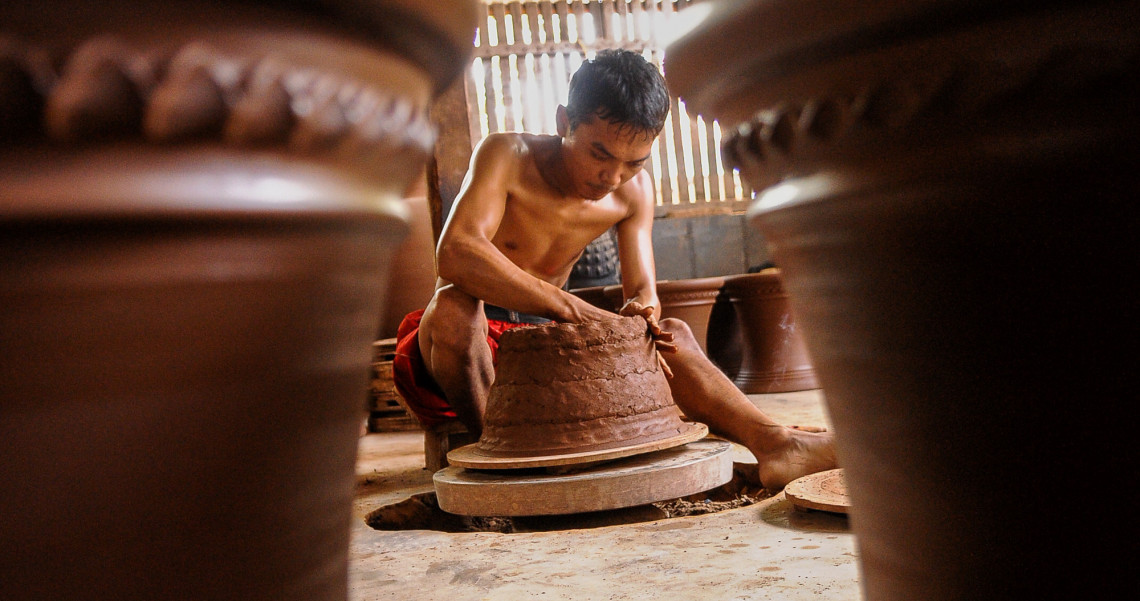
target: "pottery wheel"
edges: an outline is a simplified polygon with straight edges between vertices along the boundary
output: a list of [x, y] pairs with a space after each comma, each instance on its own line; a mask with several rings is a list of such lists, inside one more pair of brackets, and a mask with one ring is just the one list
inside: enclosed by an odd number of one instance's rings
[[731, 442], [707, 439], [648, 453], [584, 467], [568, 473], [555, 474], [543, 469], [525, 470], [474, 470], [452, 465], [437, 472], [433, 477], [439, 507], [449, 513], [472, 516], [509, 516], [556, 515], [621, 508], [677, 498], [705, 491], [727, 483], [732, 476]]
[[843, 470], [840, 468], [817, 473], [802, 477], [788, 484], [785, 488], [785, 495], [798, 509], [811, 509], [846, 514], [850, 507]]

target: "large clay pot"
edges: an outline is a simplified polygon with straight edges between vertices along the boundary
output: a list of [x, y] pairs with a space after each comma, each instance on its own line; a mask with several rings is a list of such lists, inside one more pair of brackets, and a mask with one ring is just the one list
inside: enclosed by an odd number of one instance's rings
[[606, 289], [610, 286], [602, 286], [600, 285], [581, 288], [574, 288], [569, 290], [569, 292], [596, 307], [601, 308], [616, 313], [620, 306], [615, 306], [613, 298], [606, 294]]
[[[713, 277], [671, 280], [661, 280], [657, 282], [656, 290], [661, 306], [661, 318], [671, 317], [679, 319], [688, 325], [702, 349], [707, 353], [708, 349], [707, 343], [709, 319], [710, 313], [724, 283], [724, 277]], [[624, 302], [621, 284], [605, 286], [604, 294], [616, 308], [620, 309]]]
[[912, 599], [1117, 598], [1134, 594], [1136, 574], [1120, 550], [1136, 531], [1121, 521], [1137, 450], [1129, 435], [1112, 429], [1128, 420], [1140, 381], [1131, 349], [1137, 338], [1135, 225], [1140, 222], [1140, 118], [1135, 108], [1140, 100], [1140, 6], [1133, 2], [982, 3], [945, 0], [847, 3], [823, 0], [808, 2], [717, 2], [703, 6], [712, 13], [694, 32], [669, 48], [665, 75], [689, 106], [732, 130], [724, 151], [761, 194], [750, 215], [770, 245], [826, 395], [851, 498], [866, 597], [871, 601]]
[[734, 379], [739, 370], [742, 361], [743, 347], [743, 339], [736, 310], [722, 286], [709, 312], [706, 339], [706, 352], [710, 360], [730, 379]]
[[736, 329], [741, 335], [740, 363], [733, 379], [737, 387], [745, 393], [756, 394], [796, 391], [818, 388], [818, 382], [797, 321], [791, 310], [778, 270], [773, 269], [767, 272], [735, 275], [724, 278], [724, 292], [735, 311]]
[[[0, 591], [0, 597], [25, 600], [72, 599], [335, 600], [347, 597], [347, 563], [356, 446], [366, 397], [369, 356], [383, 296], [390, 252], [407, 228], [399, 194], [419, 171], [434, 142], [425, 107], [453, 75], [471, 37], [473, 10], [457, 10], [448, 18], [405, 2], [352, 3], [351, 15], [320, 3], [175, 2], [9, 2], [0, 6], [0, 451]], [[429, 49], [403, 34], [409, 30], [432, 35]]]
[[432, 236], [428, 199], [423, 196], [404, 198], [404, 203], [409, 210], [409, 234], [391, 253], [391, 277], [387, 288], [386, 301], [381, 317], [378, 339], [395, 338], [404, 315], [427, 306], [434, 294], [436, 279], [434, 260], [434, 244]]

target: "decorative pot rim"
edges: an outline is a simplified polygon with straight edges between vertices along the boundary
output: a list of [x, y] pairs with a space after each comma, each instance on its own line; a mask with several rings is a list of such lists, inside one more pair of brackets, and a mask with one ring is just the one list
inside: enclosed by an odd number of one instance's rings
[[[6, 198], [0, 220], [13, 220], [232, 217], [264, 212], [270, 214], [393, 213], [406, 220], [408, 210], [395, 201], [432, 151], [437, 133], [428, 113], [429, 99], [459, 74], [472, 50], [469, 43], [477, 11], [474, 2], [418, 8], [413, 0], [388, 0], [362, 3], [304, 0], [280, 9], [249, 1], [213, 10], [204, 18], [211, 23], [232, 15], [270, 17], [246, 30], [222, 27], [215, 31], [186, 16], [195, 5], [183, 2], [174, 4], [172, 33], [160, 39], [145, 34], [124, 33], [99, 9], [91, 8], [92, 23], [71, 23], [61, 41], [21, 35], [32, 17], [15, 9], [10, 20], [0, 20], [0, 112], [6, 116], [0, 124], [0, 193]], [[36, 177], [74, 183], [51, 191], [38, 190]], [[65, 207], [47, 200], [62, 189], [74, 200]]]
[[[808, 174], [853, 169], [865, 172], [893, 169], [892, 178], [939, 177], [946, 174], [946, 162], [982, 169], [996, 162], [1019, 163], [1065, 154], [1080, 157], [1094, 144], [1130, 145], [1138, 133], [1133, 106], [1140, 78], [1140, 37], [1132, 26], [1139, 15], [1135, 3], [1113, 0], [1095, 2], [985, 3], [968, 0], [879, 0], [854, 6], [833, 0], [743, 2], [730, 0], [713, 2], [711, 15], [687, 36], [670, 44], [666, 74], [672, 88], [695, 112], [718, 120], [726, 130], [722, 147], [725, 163], [737, 169], [756, 191]], [[724, 52], [726, 45], [761, 39], [765, 45], [747, 52]], [[1032, 98], [1031, 109], [1021, 100]]]
[[[940, 71], [984, 50], [1002, 54], [1004, 58], [1050, 57], [1057, 42], [1046, 35], [995, 40], [987, 37], [983, 44], [967, 45], [947, 54], [927, 43], [944, 37], [956, 43], [972, 37], [954, 37], [958, 31], [978, 29], [1012, 20], [1032, 21], [1041, 16], [1054, 17], [1057, 10], [1073, 10], [1076, 17], [1089, 5], [1102, 5], [1088, 12], [1109, 22], [1119, 10], [1130, 11], [1129, 2], [1107, 0], [1085, 3], [1068, 0], [994, 3], [975, 0], [875, 0], [853, 4], [835, 0], [716, 0], [695, 14], [698, 21], [687, 34], [672, 41], [667, 48], [666, 76], [672, 91], [682, 97], [689, 108], [721, 120], [724, 127], [745, 120], [755, 108], [775, 108], [788, 102], [798, 103], [814, 96], [821, 90], [791, 83], [799, 71], [810, 70], [845, 57], [863, 57], [879, 71], [893, 71], [921, 60], [930, 61], [924, 71]], [[854, 93], [874, 82], [871, 70], [859, 69], [828, 81], [830, 85], [855, 85], [849, 91]], [[742, 96], [756, 99], [744, 113], [731, 107]], [[763, 40], [763, 47], [750, 47], [748, 52], [735, 51], [743, 40]], [[1087, 32], [1088, 23], [1076, 23], [1072, 31]], [[881, 56], [879, 50], [895, 50], [905, 47], [907, 51]]]
[[[726, 276], [708, 276], [710, 277], [675, 279], [669, 279], [657, 280], [656, 285], [657, 294], [661, 297], [667, 296], [672, 297], [703, 296], [707, 294], [715, 295], [723, 285]], [[601, 287], [604, 295], [608, 298], [622, 300], [622, 284], [612, 284]]]

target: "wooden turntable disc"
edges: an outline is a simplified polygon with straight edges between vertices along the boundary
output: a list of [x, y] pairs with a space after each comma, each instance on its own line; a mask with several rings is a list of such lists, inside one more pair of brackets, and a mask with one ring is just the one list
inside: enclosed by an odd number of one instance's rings
[[622, 508], [676, 498], [705, 491], [727, 483], [732, 477], [731, 443], [720, 440], [706, 439], [652, 452], [593, 465], [568, 473], [551, 473], [546, 469], [524, 470], [472, 470], [453, 465], [436, 472], [433, 477], [439, 507], [450, 513], [473, 516], [509, 516], [554, 515]]
[[840, 468], [808, 475], [795, 480], [787, 485], [784, 490], [786, 496], [797, 508], [818, 510], [846, 514], [850, 508], [850, 504], [843, 470]]
[[461, 447], [448, 453], [447, 457], [449, 464], [466, 468], [490, 470], [531, 468], [557, 466], [568, 466], [593, 463], [646, 453], [680, 445], [704, 438], [709, 433], [706, 424], [695, 422], [682, 423], [680, 432], [672, 436], [629, 443], [611, 448], [592, 449], [575, 452], [534, 456], [500, 456], [480, 450], [478, 443]]

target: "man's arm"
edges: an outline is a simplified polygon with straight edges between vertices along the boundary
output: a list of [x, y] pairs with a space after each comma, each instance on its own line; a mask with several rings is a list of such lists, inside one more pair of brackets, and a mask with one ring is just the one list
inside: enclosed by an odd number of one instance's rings
[[[628, 183], [628, 197], [632, 211], [630, 215], [619, 223], [617, 228], [624, 301], [619, 313], [626, 316], [641, 315], [646, 319], [650, 333], [654, 338], [658, 351], [677, 352], [677, 347], [672, 342], [674, 338], [672, 333], [663, 331], [658, 324], [661, 312], [659, 300], [656, 291], [655, 264], [652, 245], [652, 226], [655, 210], [655, 199], [652, 178], [643, 170]], [[658, 352], [659, 362], [667, 377], [672, 378], [672, 371]]]
[[642, 171], [623, 187], [622, 192], [631, 209], [630, 215], [617, 224], [617, 232], [624, 305], [634, 301], [644, 307], [654, 307], [654, 318], [660, 318], [660, 308], [656, 290], [655, 267], [652, 243], [652, 228], [655, 209], [655, 202], [652, 179], [648, 172]]
[[492, 242], [504, 215], [510, 187], [519, 179], [525, 153], [529, 152], [516, 136], [499, 134], [487, 137], [476, 149], [462, 187], [440, 238], [436, 255], [437, 274], [470, 295], [496, 305], [565, 322], [579, 322], [598, 318], [603, 311], [526, 272], [508, 259]]

